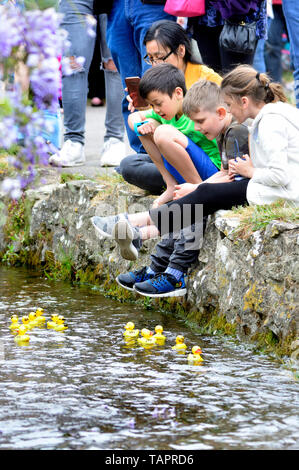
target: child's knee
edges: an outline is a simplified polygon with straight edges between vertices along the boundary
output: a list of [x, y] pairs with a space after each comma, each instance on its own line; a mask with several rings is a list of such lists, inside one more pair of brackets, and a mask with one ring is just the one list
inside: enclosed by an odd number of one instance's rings
[[161, 124], [155, 131], [154, 136], [154, 140], [156, 144], [158, 146], [166, 142], [168, 143], [174, 139], [174, 131], [173, 133], [174, 128], [170, 125], [166, 124]]
[[158, 127], [155, 131], [154, 136], [154, 140], [157, 146], [162, 146], [166, 144], [166, 145], [170, 143], [177, 143], [181, 145], [185, 148], [187, 145], [187, 140], [186, 136], [172, 126], [167, 124], [163, 124]]

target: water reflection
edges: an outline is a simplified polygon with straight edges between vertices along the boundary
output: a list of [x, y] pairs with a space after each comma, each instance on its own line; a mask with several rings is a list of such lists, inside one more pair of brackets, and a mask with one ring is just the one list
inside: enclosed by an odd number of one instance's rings
[[[237, 449], [297, 449], [299, 444], [298, 401], [298, 385], [280, 364], [264, 356], [255, 355], [247, 348], [227, 339], [199, 335], [187, 329], [183, 323], [159, 312], [143, 310], [133, 305], [125, 305], [106, 299], [97, 293], [86, 288], [73, 287], [63, 283], [52, 283], [33, 272], [0, 268], [0, 326], [2, 350], [0, 396], [0, 449]], [[44, 307], [47, 319], [54, 313], [64, 315], [69, 327], [64, 333], [38, 327], [32, 331], [29, 345], [24, 347], [17, 346], [9, 329], [10, 317], [14, 312], [21, 316], [38, 306]], [[136, 328], [153, 330], [157, 324], [163, 325], [166, 338], [165, 345], [145, 350], [138, 344], [127, 344], [123, 337], [124, 325], [129, 321], [134, 321]], [[181, 333], [190, 352], [193, 345], [199, 344], [203, 352], [204, 362], [200, 365], [188, 365], [187, 354], [179, 354], [171, 348]]]

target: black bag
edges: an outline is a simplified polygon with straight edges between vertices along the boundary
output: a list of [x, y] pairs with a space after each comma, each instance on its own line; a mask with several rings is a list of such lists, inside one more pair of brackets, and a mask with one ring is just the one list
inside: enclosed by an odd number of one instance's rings
[[229, 51], [237, 53], [250, 54], [254, 53], [256, 46], [257, 41], [256, 34], [256, 22], [248, 23], [243, 22], [237, 23], [233, 23], [227, 20], [226, 20], [219, 38], [219, 46]]

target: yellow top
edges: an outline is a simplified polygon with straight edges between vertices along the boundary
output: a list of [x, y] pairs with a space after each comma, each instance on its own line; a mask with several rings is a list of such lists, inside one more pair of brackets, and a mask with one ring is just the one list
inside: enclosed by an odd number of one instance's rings
[[197, 80], [204, 79], [217, 83], [220, 86], [222, 79], [222, 77], [212, 69], [204, 65], [199, 64], [195, 64], [188, 62], [186, 67], [185, 74], [185, 79], [187, 91]]

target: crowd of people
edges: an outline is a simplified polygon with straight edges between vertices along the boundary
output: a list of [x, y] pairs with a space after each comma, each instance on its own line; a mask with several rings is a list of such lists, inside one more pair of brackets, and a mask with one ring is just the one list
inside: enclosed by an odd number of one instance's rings
[[[85, 164], [85, 119], [88, 91], [88, 78], [96, 41], [100, 42], [101, 68], [104, 72], [106, 111], [104, 144], [101, 157], [101, 166], [114, 166], [125, 180], [158, 196], [149, 211], [135, 214], [122, 213], [107, 217], [96, 216], [91, 219], [95, 229], [103, 236], [115, 239], [125, 260], [136, 260], [144, 239], [162, 236], [151, 256], [151, 265], [119, 275], [116, 281], [123, 287], [147, 296], [180, 296], [186, 293], [186, 273], [197, 260], [207, 217], [219, 209], [230, 209], [235, 205], [268, 204], [282, 198], [295, 206], [299, 205], [299, 36], [299, 18], [294, 0], [261, 0], [224, 2], [206, 0], [204, 15], [182, 22], [164, 11], [165, 0], [111, 0], [102, 5], [96, 0], [60, 0], [59, 9], [64, 15], [62, 27], [68, 31], [71, 46], [68, 52], [74, 73], [62, 77], [62, 100], [65, 133], [62, 148], [49, 158], [52, 165], [65, 167]], [[296, 107], [288, 103], [282, 84], [281, 53], [283, 32], [289, 37], [294, 75]], [[223, 40], [224, 34], [232, 34], [230, 26], [241, 28], [249, 24], [254, 32], [250, 49], [228, 48]], [[148, 104], [144, 109], [135, 109], [133, 97], [128, 94], [125, 81], [126, 77], [140, 77], [139, 94]], [[97, 34], [89, 34], [82, 19], [91, 15], [97, 19]], [[126, 132], [133, 154], [125, 156], [124, 140]], [[77, 57], [84, 57], [84, 64], [77, 62]]]

